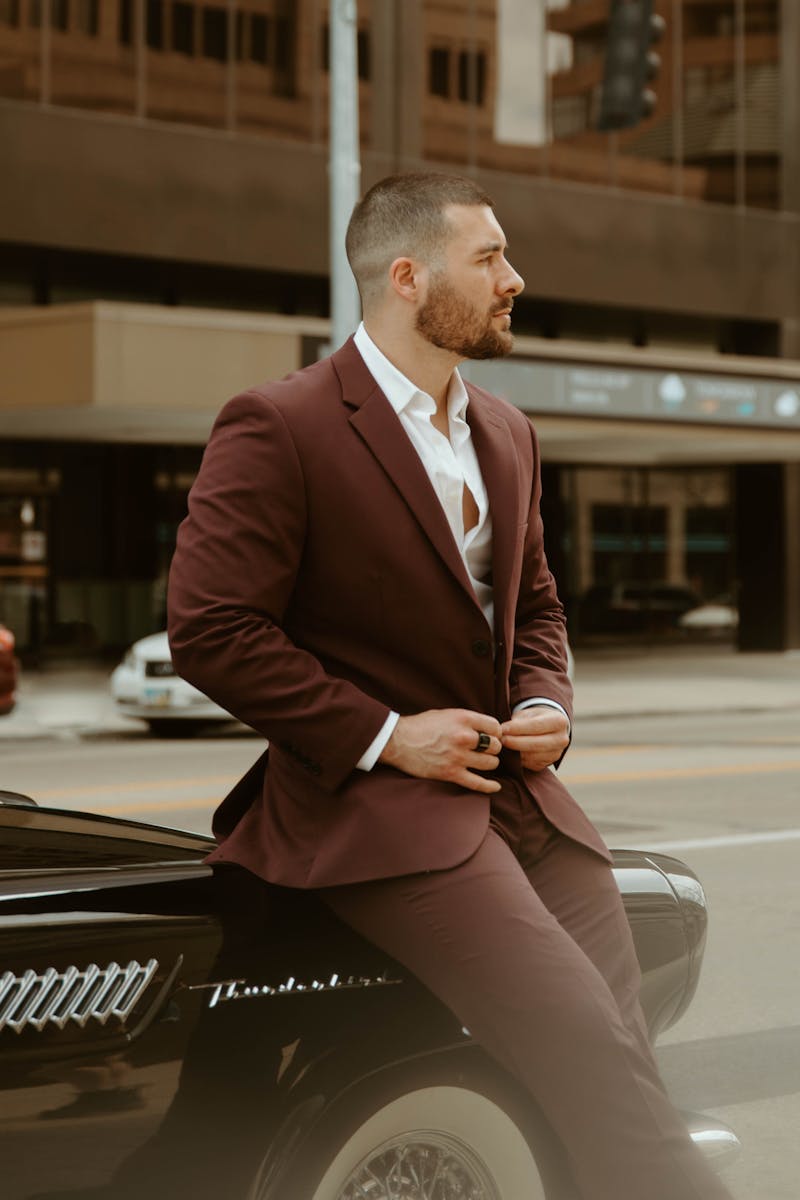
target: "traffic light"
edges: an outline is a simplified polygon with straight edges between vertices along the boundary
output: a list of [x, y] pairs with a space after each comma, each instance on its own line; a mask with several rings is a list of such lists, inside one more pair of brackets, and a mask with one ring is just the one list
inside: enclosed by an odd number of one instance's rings
[[659, 56], [652, 48], [663, 34], [665, 27], [664, 19], [654, 12], [654, 0], [612, 0], [609, 21], [605, 66], [598, 126], [599, 130], [618, 130], [632, 127], [654, 110], [656, 95], [645, 86], [655, 78], [661, 65]]

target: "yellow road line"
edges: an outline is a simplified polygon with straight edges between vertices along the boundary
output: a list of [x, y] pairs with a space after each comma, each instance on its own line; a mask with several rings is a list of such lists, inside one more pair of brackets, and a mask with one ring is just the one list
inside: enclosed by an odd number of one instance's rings
[[[692, 779], [800, 771], [800, 760], [781, 761], [654, 769], [570, 774], [567, 770], [559, 774], [568, 785]], [[219, 804], [225, 792], [221, 791], [213, 797], [208, 796], [157, 801], [131, 802], [124, 805], [107, 804], [102, 810], [110, 815], [126, 815], [184, 810]], [[66, 789], [59, 793], [52, 791], [36, 792], [36, 798], [44, 803], [58, 795], [63, 796], [67, 791], [71, 798], [80, 799], [84, 796], [103, 792], [107, 795], [113, 794], [114, 786]], [[234, 777], [221, 776], [202, 779], [161, 781], [160, 783], [119, 786], [116, 790], [135, 790], [147, 787], [163, 787], [180, 783], [218, 783], [229, 786], [236, 781]]]
[[680, 744], [676, 743], [675, 745], [665, 744], [642, 744], [599, 746], [572, 746], [569, 752], [571, 761], [576, 757], [600, 756], [618, 753], [671, 751], [685, 748]]
[[[202, 797], [172, 801], [166, 800], [159, 802], [145, 802], [141, 804], [131, 803], [124, 805], [107, 805], [100, 807], [87, 807], [84, 811], [100, 813], [107, 816], [125, 816], [156, 812], [160, 813], [219, 805], [223, 797], [223, 793], [213, 797]], [[78, 811], [72, 809], [68, 811]]]
[[702, 766], [607, 772], [599, 772], [584, 774], [571, 774], [567, 771], [563, 771], [559, 774], [567, 784], [648, 781], [719, 777], [735, 775], [756, 775], [764, 773], [792, 772], [800, 770], [800, 759], [773, 762], [728, 764], [704, 767]]
[[133, 792], [202, 785], [219, 784], [225, 787], [233, 786], [238, 776], [207, 776], [187, 778], [177, 778], [128, 783], [109, 783], [79, 787], [48, 789], [37, 791], [36, 798], [42, 800], [76, 798], [87, 795], [100, 794], [111, 795], [122, 792]]

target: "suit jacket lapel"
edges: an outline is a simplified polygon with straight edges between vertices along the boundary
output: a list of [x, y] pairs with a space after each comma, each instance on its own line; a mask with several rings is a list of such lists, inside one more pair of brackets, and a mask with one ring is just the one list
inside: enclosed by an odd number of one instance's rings
[[396, 413], [368, 370], [351, 338], [330, 359], [341, 382], [344, 402], [354, 410], [350, 419], [351, 425], [365, 442], [413, 513], [426, 536], [456, 579], [479, 607], [462, 559], [443, 509], [425, 470]]
[[467, 412], [467, 418], [487, 493], [492, 521], [492, 568], [496, 635], [500, 640], [505, 624], [506, 607], [509, 601], [509, 584], [512, 573], [519, 526], [524, 517], [520, 512], [520, 487], [517, 464], [517, 456], [511, 431], [506, 421], [487, 407], [485, 401], [467, 384], [470, 403]]

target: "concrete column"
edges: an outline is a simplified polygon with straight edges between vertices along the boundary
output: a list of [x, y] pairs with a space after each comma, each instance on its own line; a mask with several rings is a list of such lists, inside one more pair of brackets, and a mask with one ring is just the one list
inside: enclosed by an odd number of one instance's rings
[[422, 157], [423, 145], [422, 112], [423, 92], [428, 64], [428, 55], [424, 37], [424, 23], [423, 0], [403, 0], [398, 6], [398, 25], [395, 51], [399, 66], [398, 86], [396, 90], [397, 116], [397, 148], [398, 168], [407, 170], [419, 168]]
[[800, 464], [739, 464], [735, 469], [735, 501], [734, 512], [740, 621], [738, 642], [739, 650], [776, 651], [800, 648], [800, 540], [797, 535], [800, 527]]
[[427, 49], [424, 43], [422, 0], [382, 0], [373, 7], [371, 28], [373, 43], [371, 146], [376, 167], [375, 180], [385, 175], [415, 168], [422, 156], [422, 100], [427, 68]]
[[785, 644], [787, 649], [800, 650], [800, 463], [784, 464], [785, 494], [786, 544], [786, 598]]
[[395, 48], [398, 26], [398, 16], [396, 0], [385, 0], [373, 8], [371, 29], [373, 66], [371, 84], [372, 105], [371, 118], [371, 148], [378, 163], [381, 176], [396, 171], [397, 141], [397, 99], [399, 64]]

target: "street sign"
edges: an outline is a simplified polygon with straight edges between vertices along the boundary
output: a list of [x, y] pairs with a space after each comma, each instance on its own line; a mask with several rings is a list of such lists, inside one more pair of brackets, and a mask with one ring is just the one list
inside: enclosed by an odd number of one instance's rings
[[692, 422], [739, 426], [757, 426], [800, 430], [800, 381], [784, 379], [608, 365], [554, 363], [517, 359], [465, 363], [461, 369], [464, 377], [506, 399], [525, 412], [609, 418], [626, 418], [676, 422]]

